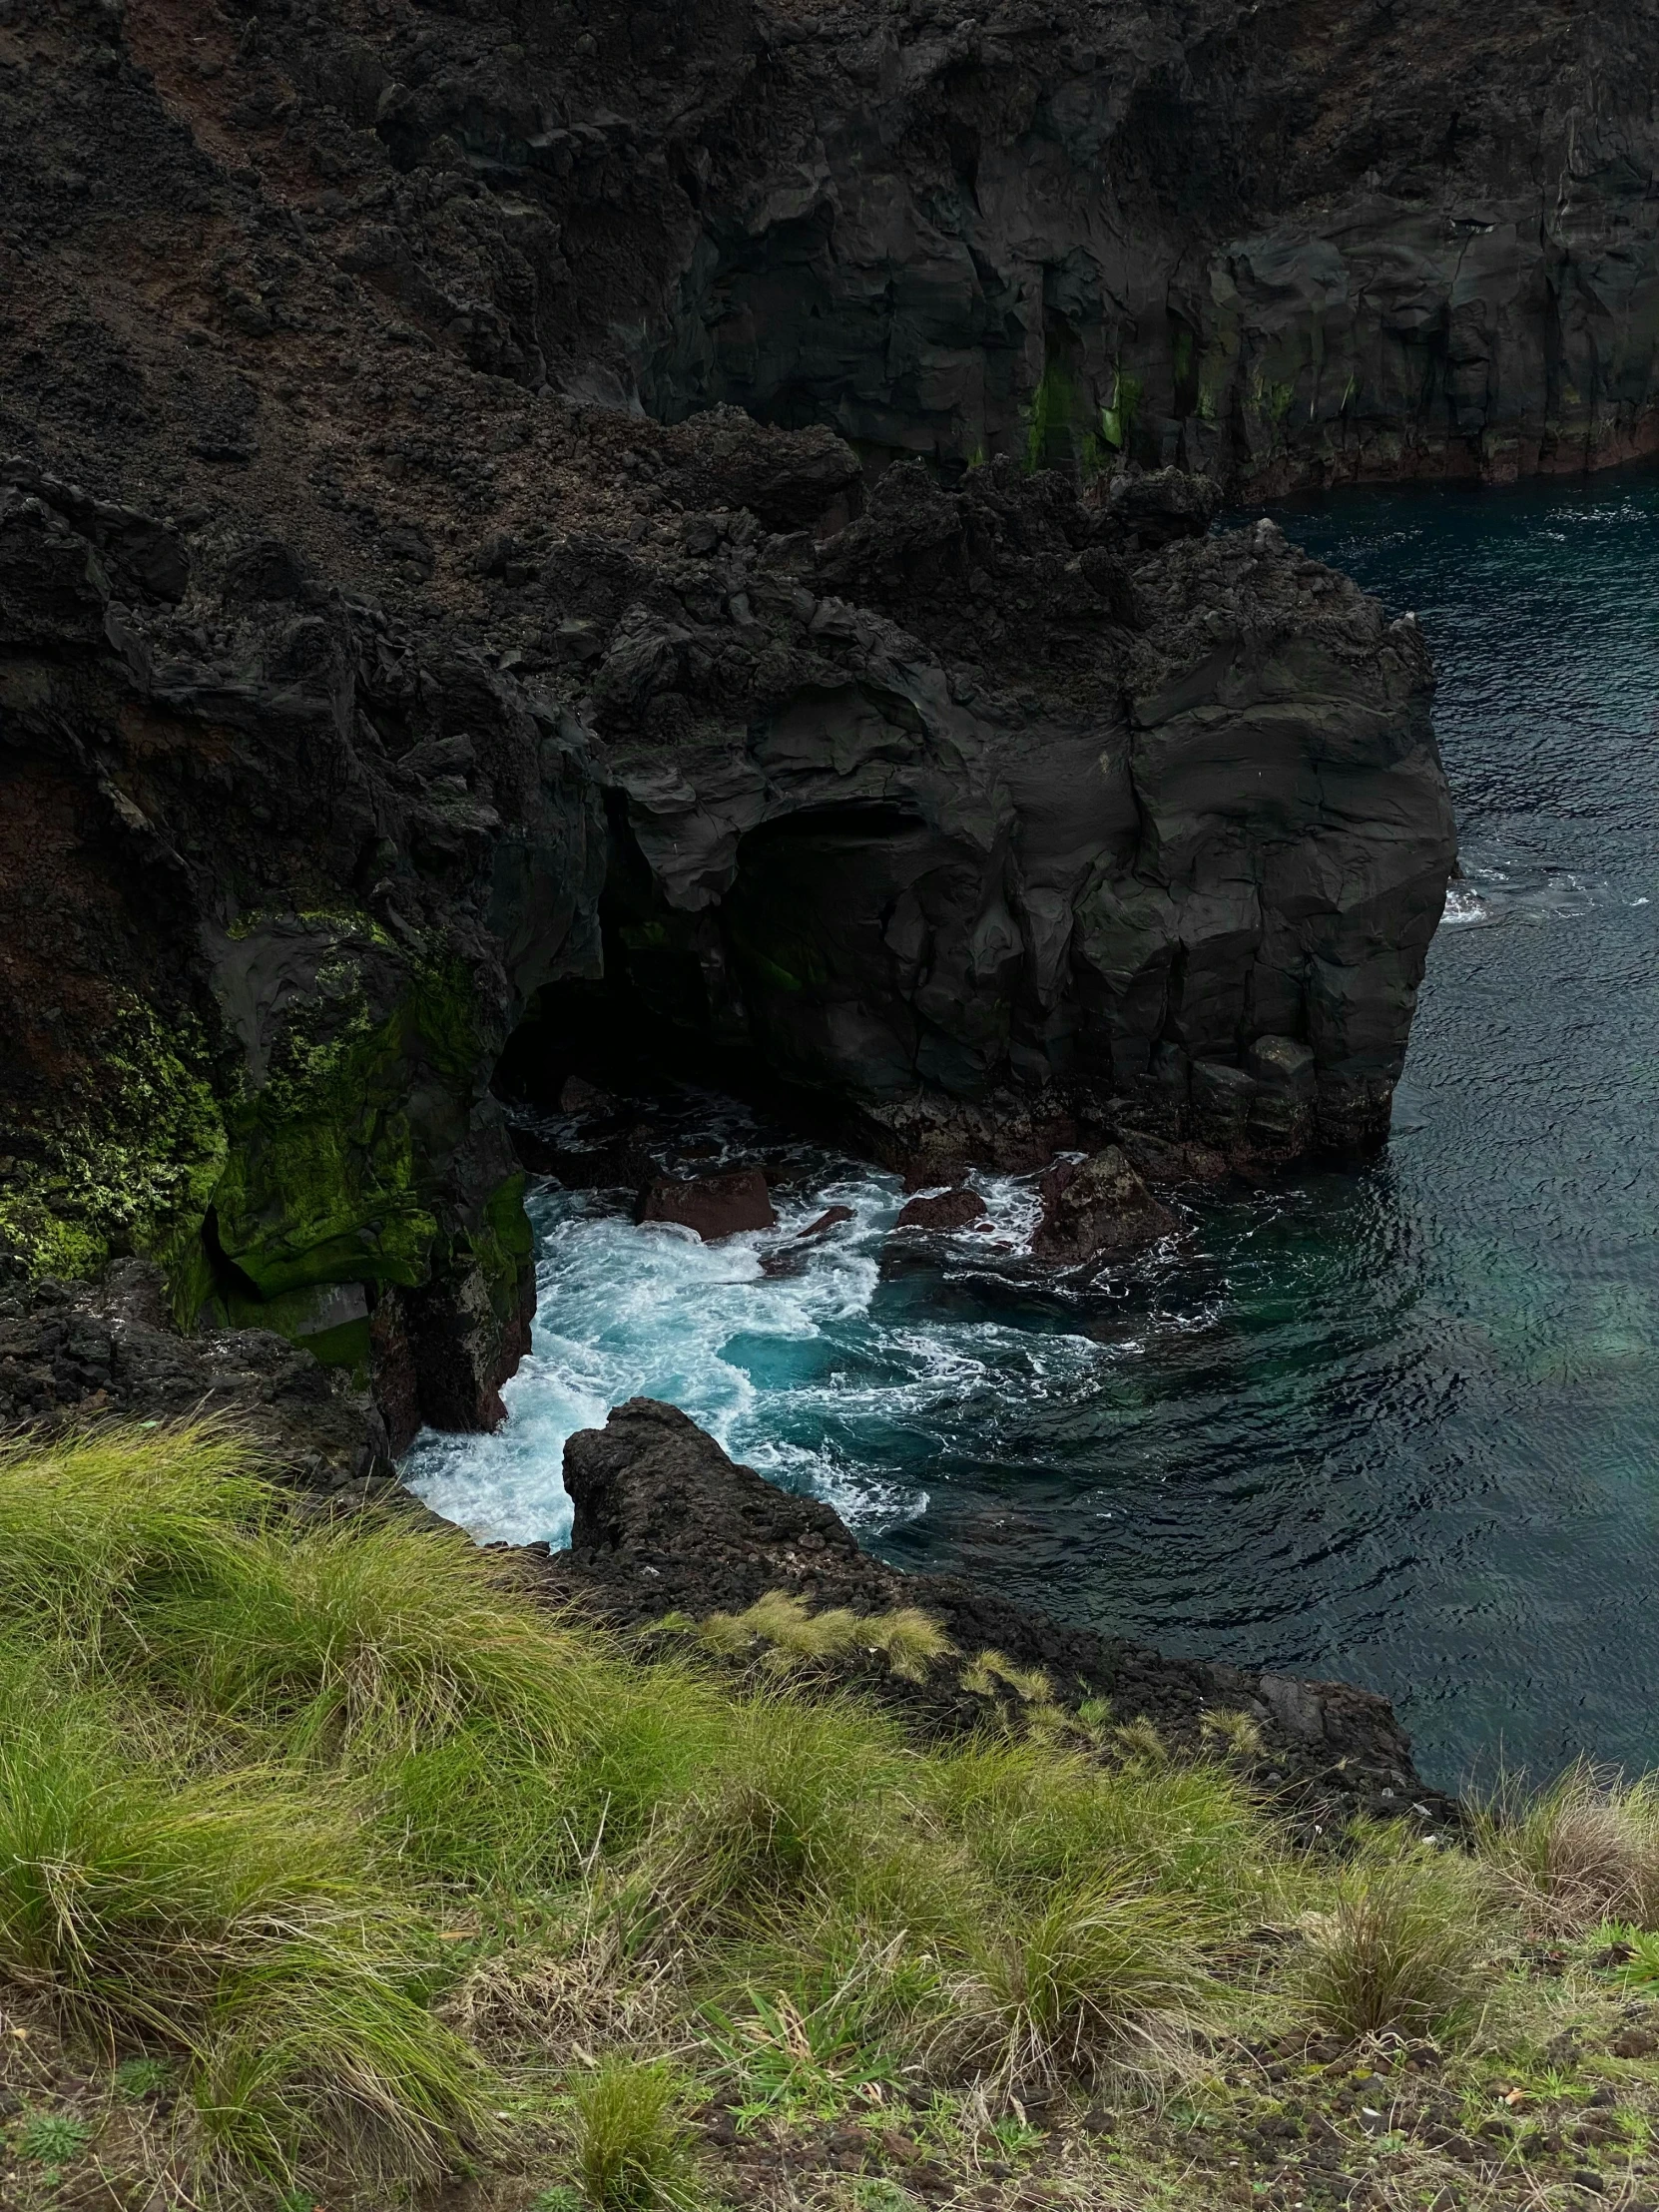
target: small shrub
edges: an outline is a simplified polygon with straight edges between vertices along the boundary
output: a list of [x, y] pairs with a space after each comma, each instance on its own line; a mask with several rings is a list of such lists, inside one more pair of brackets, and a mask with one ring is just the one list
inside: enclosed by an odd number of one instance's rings
[[684, 2114], [689, 2088], [683, 2076], [665, 2061], [642, 2061], [616, 2056], [606, 2058], [575, 2091], [577, 2176], [586, 2201], [598, 2212], [674, 2212], [696, 2203], [698, 2195], [692, 2133]]
[[1395, 1843], [1391, 1857], [1386, 1840], [1374, 1840], [1360, 1861], [1341, 1875], [1332, 1909], [1310, 1925], [1301, 1975], [1302, 1993], [1320, 2025], [1353, 2041], [1380, 2034], [1450, 2036], [1466, 2026], [1478, 1998], [1490, 1934], [1490, 1900], [1477, 1868], [1447, 1852]]
[[93, 2132], [88, 2125], [68, 2114], [54, 2113], [34, 2113], [24, 2120], [15, 2137], [15, 2147], [20, 2157], [60, 2167], [78, 2157], [90, 2140]]

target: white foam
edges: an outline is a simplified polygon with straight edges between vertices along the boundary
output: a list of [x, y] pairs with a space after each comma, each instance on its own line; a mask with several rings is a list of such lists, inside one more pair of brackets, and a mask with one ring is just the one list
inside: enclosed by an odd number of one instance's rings
[[[704, 1244], [688, 1229], [631, 1223], [613, 1195], [542, 1189], [528, 1200], [540, 1250], [533, 1350], [503, 1391], [509, 1418], [493, 1436], [421, 1434], [404, 1461], [405, 1480], [434, 1509], [486, 1539], [568, 1541], [572, 1510], [561, 1479], [564, 1442], [579, 1428], [600, 1424], [614, 1405], [641, 1394], [677, 1403], [733, 1453], [787, 1486], [823, 1496], [858, 1528], [886, 1527], [926, 1510], [927, 1489], [895, 1472], [881, 1439], [902, 1430], [917, 1457], [957, 1435], [963, 1402], [1063, 1396], [1122, 1351], [1081, 1335], [1036, 1333], [976, 1317], [923, 1319], [901, 1304], [877, 1313], [882, 1251], [904, 1195], [894, 1177], [825, 1161], [809, 1192], [781, 1196], [779, 1228]], [[1033, 1180], [983, 1175], [972, 1179], [988, 1206], [984, 1221], [929, 1248], [948, 1278], [1002, 1271], [1021, 1277], [1039, 1208]], [[847, 1206], [854, 1219], [804, 1245], [794, 1240], [830, 1206]]]

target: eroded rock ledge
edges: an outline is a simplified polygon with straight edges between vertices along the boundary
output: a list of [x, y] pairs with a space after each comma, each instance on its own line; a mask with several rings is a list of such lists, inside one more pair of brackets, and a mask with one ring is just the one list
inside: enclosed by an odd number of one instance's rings
[[[843, 1605], [860, 1614], [917, 1604], [942, 1623], [966, 1659], [989, 1647], [1020, 1668], [1042, 1668], [1065, 1701], [1106, 1697], [1120, 1723], [1150, 1719], [1168, 1746], [1198, 1750], [1204, 1713], [1216, 1708], [1249, 1713], [1264, 1734], [1263, 1766], [1281, 1783], [1346, 1812], [1413, 1817], [1437, 1826], [1456, 1820], [1455, 1807], [1414, 1774], [1407, 1740], [1385, 1700], [1353, 1686], [1164, 1656], [1126, 1641], [1064, 1626], [956, 1576], [902, 1573], [863, 1552], [829, 1505], [783, 1491], [726, 1455], [708, 1434], [672, 1405], [638, 1398], [612, 1411], [604, 1427], [580, 1432], [566, 1444], [565, 1479], [576, 1509], [570, 1550], [548, 1556], [539, 1578], [549, 1594], [570, 1595], [620, 1625], [636, 1628], [677, 1612], [701, 1618], [717, 1610], [740, 1611], [769, 1590], [787, 1589], [815, 1609]], [[887, 1681], [883, 1692], [942, 1726], [969, 1726], [982, 1716], [943, 1676], [930, 1687]]]

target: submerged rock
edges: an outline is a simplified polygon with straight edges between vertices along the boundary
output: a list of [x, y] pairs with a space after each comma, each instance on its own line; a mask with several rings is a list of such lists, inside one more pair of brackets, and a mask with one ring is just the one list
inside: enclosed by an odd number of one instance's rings
[[836, 1227], [846, 1224], [855, 1218], [852, 1209], [842, 1205], [835, 1205], [829, 1208], [798, 1234], [797, 1243], [820, 1240]]

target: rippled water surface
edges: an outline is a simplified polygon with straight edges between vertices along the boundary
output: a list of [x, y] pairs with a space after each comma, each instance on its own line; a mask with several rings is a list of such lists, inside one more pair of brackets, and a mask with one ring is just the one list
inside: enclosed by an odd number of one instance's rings
[[[409, 1470], [433, 1504], [484, 1532], [562, 1536], [569, 1522], [558, 1474], [564, 1437], [637, 1390], [674, 1399], [775, 1478], [823, 1492], [896, 1562], [962, 1568], [1054, 1611], [1178, 1650], [1348, 1676], [1395, 1697], [1431, 1776], [1446, 1783], [1505, 1759], [1544, 1767], [1580, 1748], [1624, 1762], [1659, 1762], [1659, 478], [1643, 475], [1500, 493], [1434, 490], [1349, 494], [1279, 513], [1293, 535], [1422, 621], [1441, 674], [1436, 720], [1458, 811], [1466, 873], [1433, 948], [1387, 1157], [1361, 1175], [1316, 1174], [1193, 1214], [1175, 1246], [1079, 1295], [1043, 1282], [1019, 1257], [1032, 1203], [1023, 1185], [985, 1178], [992, 1226], [919, 1256], [884, 1238], [900, 1198], [892, 1179], [803, 1148], [785, 1228], [843, 1202], [857, 1219], [788, 1275], [762, 1270], [777, 1235], [703, 1247], [679, 1231], [633, 1228], [616, 1197], [545, 1189], [532, 1202], [543, 1244], [536, 1352], [507, 1391], [511, 1420], [493, 1439], [421, 1439]], [[688, 1127], [742, 1137], [729, 1111], [687, 1099]]]

